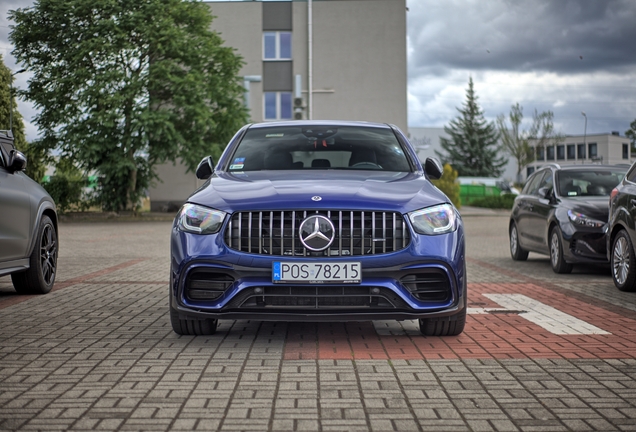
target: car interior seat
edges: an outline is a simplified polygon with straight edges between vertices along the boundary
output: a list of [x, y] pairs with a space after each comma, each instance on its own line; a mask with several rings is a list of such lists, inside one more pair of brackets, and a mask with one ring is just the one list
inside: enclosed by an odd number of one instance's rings
[[264, 165], [264, 169], [269, 170], [282, 170], [293, 169], [293, 160], [292, 155], [288, 152], [275, 152], [277, 153], [272, 153], [265, 156]]
[[349, 166], [353, 166], [357, 164], [366, 162], [368, 163], [377, 164], [377, 158], [374, 150], [368, 149], [360, 149], [358, 150], [354, 150], [351, 155], [349, 162]]
[[314, 159], [311, 164], [312, 168], [327, 168], [331, 167], [330, 161], [327, 159]]

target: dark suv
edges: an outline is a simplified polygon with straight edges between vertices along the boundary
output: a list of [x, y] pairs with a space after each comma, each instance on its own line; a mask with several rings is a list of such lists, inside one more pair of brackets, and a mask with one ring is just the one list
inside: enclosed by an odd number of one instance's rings
[[509, 225], [510, 249], [513, 260], [526, 260], [530, 251], [549, 255], [553, 271], [557, 273], [570, 273], [574, 263], [592, 263], [607, 264], [606, 243], [605, 235], [607, 231], [609, 196], [612, 190], [624, 176], [629, 166], [611, 165], [572, 165], [561, 167], [556, 164], [552, 164], [533, 174], [527, 181], [520, 195], [515, 198]]
[[52, 288], [55, 280], [57, 264], [58, 242], [57, 216], [55, 203], [48, 193], [40, 185], [23, 173], [27, 163], [25, 156], [14, 148], [12, 132], [0, 130], [0, 276], [10, 275], [16, 291], [23, 294], [47, 294]]
[[636, 163], [629, 170], [624, 179], [611, 192], [609, 203], [609, 226], [607, 238], [607, 253], [611, 266], [614, 284], [620, 291], [636, 291], [636, 259], [634, 251], [634, 243], [636, 239], [635, 225], [636, 213]]

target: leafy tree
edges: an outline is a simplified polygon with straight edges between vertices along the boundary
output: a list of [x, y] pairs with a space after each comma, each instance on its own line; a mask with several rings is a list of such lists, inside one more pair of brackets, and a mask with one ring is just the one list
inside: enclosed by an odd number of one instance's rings
[[630, 138], [631, 144], [631, 150], [630, 154], [636, 154], [636, 120], [635, 120], [631, 122], [630, 127], [625, 133], [626, 137]]
[[[23, 119], [17, 108], [16, 91], [12, 86], [13, 79], [12, 72], [4, 63], [0, 53], [0, 130], [8, 130], [11, 128], [14, 139], [14, 143], [15, 147], [26, 155], [27, 159], [27, 165], [26, 174], [37, 181], [41, 181], [44, 175], [46, 168], [46, 163], [49, 162], [48, 152], [37, 146], [37, 143], [28, 143], [26, 139]], [[13, 94], [10, 93], [13, 88]]]
[[440, 143], [445, 153], [435, 152], [445, 163], [449, 163], [456, 168], [460, 176], [500, 177], [507, 160], [504, 156], [499, 156], [502, 147], [498, 144], [499, 134], [494, 123], [485, 121], [483, 112], [479, 106], [474, 91], [472, 78], [470, 78], [466, 101], [462, 109], [458, 109], [460, 115], [451, 121], [449, 126], [443, 128], [450, 138], [440, 138]]
[[64, 0], [37, 0], [32, 7], [11, 11], [9, 15], [15, 22], [10, 37], [15, 47], [13, 53], [21, 64], [33, 73], [28, 90], [22, 93], [40, 109], [35, 121], [42, 134], [42, 145], [49, 149], [57, 148], [86, 172], [95, 172], [99, 175], [98, 198], [105, 210], [116, 211], [137, 207], [144, 192], [156, 176], [154, 166], [167, 160], [182, 159], [191, 171], [205, 154], [218, 154], [232, 135], [248, 118], [242, 102], [243, 87], [237, 75], [243, 63], [232, 48], [222, 46], [223, 40], [209, 28], [213, 19], [207, 5], [203, 2], [175, 0]]
[[[524, 167], [535, 160], [534, 148], [545, 147], [549, 145], [556, 145], [564, 140], [563, 136], [554, 132], [554, 126], [553, 122], [554, 114], [550, 111], [538, 113], [536, 108], [533, 117], [533, 122], [529, 129], [521, 131], [520, 127], [523, 120], [523, 107], [517, 103], [511, 107], [509, 116], [510, 126], [509, 128], [505, 116], [501, 115], [497, 117], [497, 123], [503, 147], [506, 152], [516, 160], [517, 164], [517, 172], [516, 181], [521, 182], [521, 172]], [[531, 140], [535, 146], [529, 145]]]
[[451, 164], [445, 163], [443, 169], [443, 173], [441, 178], [437, 180], [432, 180], [432, 183], [443, 192], [446, 194], [446, 195], [457, 208], [461, 208], [460, 189], [460, 184], [457, 182], [458, 172], [452, 168]]

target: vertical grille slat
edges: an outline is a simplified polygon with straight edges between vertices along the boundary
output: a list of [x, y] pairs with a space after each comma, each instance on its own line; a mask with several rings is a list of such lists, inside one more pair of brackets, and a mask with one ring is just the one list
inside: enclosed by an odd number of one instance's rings
[[[400, 213], [379, 211], [314, 210], [310, 211], [287, 210], [281, 211], [247, 211], [234, 213], [231, 217], [224, 234], [225, 242], [230, 249], [248, 253], [276, 256], [311, 256], [340, 257], [371, 255], [391, 253], [406, 248], [410, 242], [410, 234], [403, 217]], [[323, 215], [332, 221], [334, 228], [334, 240], [329, 248], [318, 252], [307, 250], [300, 241], [299, 232], [301, 222], [309, 216], [314, 214]]]

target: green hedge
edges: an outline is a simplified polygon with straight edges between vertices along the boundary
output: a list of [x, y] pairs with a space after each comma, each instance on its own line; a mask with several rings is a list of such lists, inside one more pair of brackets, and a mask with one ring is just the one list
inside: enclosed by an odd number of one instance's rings
[[472, 206], [485, 208], [498, 209], [512, 209], [514, 201], [516, 195], [512, 194], [505, 194], [501, 195], [493, 196], [488, 196], [471, 201], [470, 205]]

